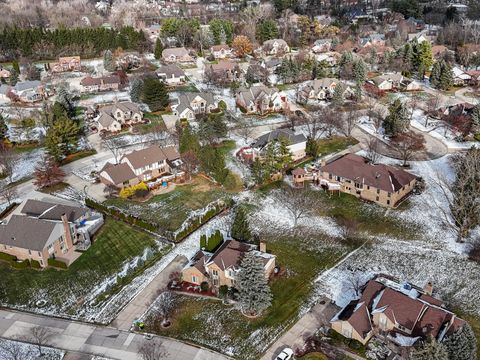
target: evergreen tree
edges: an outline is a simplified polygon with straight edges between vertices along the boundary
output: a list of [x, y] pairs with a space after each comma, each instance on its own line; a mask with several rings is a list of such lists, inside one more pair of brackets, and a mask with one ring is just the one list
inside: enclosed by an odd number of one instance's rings
[[239, 205], [237, 208], [231, 230], [232, 237], [238, 240], [246, 242], [252, 242], [252, 236], [249, 225], [248, 218], [248, 214], [247, 210], [245, 206]]
[[247, 252], [241, 262], [239, 276], [238, 274], [239, 292], [238, 304], [242, 312], [249, 315], [259, 315], [271, 305], [272, 299], [272, 295], [266, 279], [265, 277], [263, 264], [261, 262], [252, 252]]
[[439, 343], [433, 338], [426, 341], [418, 348], [413, 351], [412, 356], [413, 360], [449, 360], [448, 353], [446, 347], [441, 343]]
[[262, 163], [258, 157], [256, 157], [252, 165], [252, 173], [254, 180], [256, 184], [263, 184], [268, 179], [269, 173], [266, 168], [264, 164]]
[[69, 118], [73, 118], [75, 115], [75, 105], [74, 107], [73, 97], [70, 93], [67, 88], [68, 84], [61, 84], [63, 85], [58, 88], [57, 95], [57, 103], [64, 107], [65, 113]]
[[477, 104], [473, 109], [471, 114], [472, 124], [475, 126], [480, 127], [480, 104]]
[[317, 158], [320, 153], [320, 149], [318, 141], [310, 137], [307, 138], [306, 147], [306, 154], [315, 158]]
[[461, 329], [457, 331], [453, 334], [447, 337], [443, 343], [448, 351], [448, 360], [468, 360], [477, 358], [477, 347], [476, 338], [474, 333], [470, 325], [467, 322]]
[[217, 19], [210, 20], [209, 24], [209, 28], [212, 34], [214, 43], [219, 44], [231, 43], [233, 39], [234, 29], [234, 25], [230, 20], [226, 19]]
[[65, 117], [64, 117], [57, 120], [54, 125], [50, 127], [47, 131], [45, 139], [45, 145], [50, 156], [52, 156], [56, 161], [60, 161], [65, 156], [71, 153], [77, 149], [78, 142], [79, 128], [75, 122]]
[[229, 173], [228, 169], [226, 167], [224, 156], [218, 148], [210, 146], [203, 146], [200, 151], [199, 157], [203, 171], [209, 175], [219, 183], [223, 184]]
[[442, 70], [441, 63], [439, 62], [435, 62], [432, 67], [432, 70], [430, 76], [430, 83], [433, 87], [438, 88], [440, 81], [440, 75]]
[[179, 150], [181, 154], [183, 154], [190, 151], [194, 153], [194, 154], [198, 154], [198, 153], [200, 149], [200, 145], [199, 140], [197, 134], [194, 133], [189, 125], [187, 125], [181, 132], [180, 138], [179, 141]]
[[396, 99], [389, 107], [389, 115], [385, 119], [383, 125], [386, 135], [394, 136], [404, 131], [408, 128], [409, 120], [408, 110], [407, 110], [406, 106], [402, 103], [400, 99]]
[[366, 79], [367, 75], [367, 68], [365, 62], [361, 59], [354, 64], [353, 69], [353, 73], [355, 82], [359, 85], [363, 85]]
[[155, 59], [159, 60], [162, 58], [163, 46], [162, 42], [161, 42], [160, 38], [157, 38], [156, 43], [155, 41], [154, 54]]
[[340, 106], [343, 105], [344, 101], [344, 89], [343, 84], [339, 82], [335, 87], [332, 99], [332, 103], [336, 106]]
[[267, 20], [262, 20], [257, 24], [256, 29], [256, 34], [255, 36], [257, 40], [261, 43], [262, 43], [268, 40], [277, 38], [279, 35], [279, 31], [277, 25], [275, 21], [271, 19], [265, 19]]
[[139, 78], [135, 78], [131, 81], [130, 86], [130, 92], [129, 90], [130, 97], [133, 102], [140, 102], [141, 97], [143, 90], [143, 81]]
[[147, 104], [152, 112], [163, 110], [169, 105], [169, 96], [166, 88], [164, 84], [157, 79], [149, 78], [144, 81], [141, 100], [146, 104]]
[[441, 71], [439, 81], [439, 86], [438, 84], [439, 89], [444, 90], [448, 90], [453, 84], [453, 75], [452, 66], [448, 63], [444, 61], [442, 61]]
[[419, 44], [418, 43], [417, 57], [416, 61], [417, 65], [417, 71], [419, 79], [423, 80], [426, 71], [427, 71], [432, 67], [433, 61], [432, 46], [430, 42], [426, 41]]
[[113, 71], [114, 69], [113, 59], [113, 55], [111, 51], [110, 50], [106, 50], [104, 53], [103, 61], [104, 69], [109, 71]]
[[4, 117], [0, 112], [0, 142], [6, 139], [7, 139], [8, 128]]

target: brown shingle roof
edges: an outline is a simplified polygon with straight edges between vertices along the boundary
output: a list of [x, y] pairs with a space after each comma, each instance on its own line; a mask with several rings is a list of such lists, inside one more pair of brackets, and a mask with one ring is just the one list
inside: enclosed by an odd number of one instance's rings
[[243, 256], [245, 252], [251, 248], [247, 244], [234, 240], [226, 240], [209, 260], [209, 263], [212, 262], [216, 264], [219, 268], [223, 270], [227, 269], [231, 267], [238, 267]]
[[353, 313], [348, 320], [352, 327], [364, 338], [365, 338], [369, 331], [370, 332], [372, 328], [370, 319], [370, 315], [366, 304], [364, 302], [357, 304], [357, 309]]
[[87, 213], [88, 209], [84, 208], [48, 202], [31, 199], [27, 200], [22, 208], [21, 213], [30, 216], [36, 217], [40, 219], [60, 221], [63, 214], [67, 216], [68, 221], [72, 222], [75, 221], [83, 216]]
[[139, 169], [147, 165], [155, 163], [160, 161], [167, 160], [174, 160], [179, 158], [180, 156], [176, 150], [173, 146], [163, 148], [163, 149], [156, 145], [154, 145], [147, 148], [140, 150], [131, 152], [131, 153], [124, 156], [124, 158], [128, 159], [134, 169]]
[[384, 164], [372, 164], [368, 163], [367, 159], [361, 156], [354, 154], [347, 154], [321, 167], [320, 171], [344, 178], [366, 185], [389, 192], [395, 192], [400, 190], [403, 186], [408, 185], [411, 181], [415, 179], [415, 176], [403, 170]]
[[129, 166], [125, 163], [121, 163], [116, 165], [108, 164], [101, 170], [106, 172], [112, 180], [114, 184], [121, 184], [126, 181], [133, 180], [136, 176]]

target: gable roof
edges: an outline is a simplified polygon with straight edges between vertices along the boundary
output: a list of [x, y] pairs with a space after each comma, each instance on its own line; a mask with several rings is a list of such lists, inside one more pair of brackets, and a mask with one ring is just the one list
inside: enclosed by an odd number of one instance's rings
[[97, 122], [103, 126], [104, 128], [108, 128], [109, 127], [115, 122], [117, 122], [117, 120], [115, 119], [110, 115], [108, 113], [102, 112], [100, 116], [97, 120]]
[[13, 88], [15, 91], [22, 91], [30, 89], [34, 89], [40, 86], [41, 84], [41, 82], [37, 80], [30, 81], [26, 80], [28, 81], [18, 82], [16, 84]]
[[348, 179], [369, 186], [389, 192], [396, 192], [416, 178], [413, 174], [389, 165], [381, 164], [372, 164], [368, 163], [367, 159], [358, 155], [349, 153], [328, 163], [320, 168], [321, 171]]
[[87, 213], [88, 209], [86, 208], [72, 206], [42, 201], [32, 199], [28, 199], [25, 203], [21, 210], [22, 214], [40, 219], [60, 221], [63, 214], [65, 214], [69, 222], [75, 221], [83, 216]]
[[174, 64], [166, 64], [168, 65], [163, 65], [158, 68], [156, 72], [158, 74], [166, 74], [167, 77], [171, 77], [172, 75], [176, 77], [186, 76], [185, 75], [185, 73], [181, 68]]
[[38, 251], [42, 251], [45, 247], [52, 233], [56, 227], [61, 227], [61, 223], [38, 219], [26, 216], [14, 215], [13, 214], [6, 225], [0, 225], [0, 243], [3, 245], [11, 246]]
[[254, 103], [266, 97], [269, 99], [275, 94], [280, 91], [276, 88], [270, 88], [262, 84], [252, 86], [248, 89], [243, 87], [238, 90], [237, 95], [243, 99], [244, 103], [248, 105], [248, 103], [252, 102]]
[[171, 56], [180, 57], [188, 56], [189, 54], [186, 48], [184, 47], [179, 47], [175, 48], [168, 48], [163, 50], [162, 53], [162, 57], [167, 58]]
[[207, 105], [214, 105], [215, 101], [212, 93], [206, 92], [197, 93], [191, 92], [184, 92], [186, 93], [181, 93], [178, 98], [179, 106], [178, 104], [177, 109], [181, 114], [180, 107], [181, 106], [183, 106], [183, 109], [187, 108], [191, 109], [191, 102], [193, 102], [198, 95], [201, 98], [206, 101]]
[[126, 181], [136, 178], [136, 176], [130, 167], [125, 163], [116, 164], [116, 165], [107, 162], [103, 168], [100, 172], [105, 171], [112, 180], [113, 184], [121, 184]]
[[253, 147], [263, 147], [270, 142], [275, 140], [279, 140], [280, 138], [284, 138], [288, 141], [290, 145], [301, 143], [307, 141], [306, 137], [302, 134], [296, 135], [292, 130], [288, 129], [278, 129], [263, 135], [259, 137], [253, 145]]
[[122, 157], [127, 159], [133, 167], [135, 169], [139, 169], [151, 164], [161, 161], [166, 160], [172, 161], [179, 158], [180, 156], [174, 147], [172, 146], [161, 148], [157, 145], [153, 145], [149, 147], [141, 150], [136, 150]]
[[215, 263], [220, 269], [225, 270], [231, 267], [238, 267], [245, 253], [250, 250], [250, 246], [246, 244], [232, 239], [233, 240], [226, 240], [215, 252], [208, 262], [207, 265], [211, 263]]

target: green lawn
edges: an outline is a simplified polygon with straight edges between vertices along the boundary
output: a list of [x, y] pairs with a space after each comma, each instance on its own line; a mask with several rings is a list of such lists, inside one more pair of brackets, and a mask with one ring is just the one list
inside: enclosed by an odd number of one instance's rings
[[[91, 247], [66, 270], [57, 270], [50, 268], [40, 271], [31, 269], [19, 270], [13, 270], [6, 263], [0, 262], [0, 304], [7, 306], [19, 306], [34, 310], [39, 299], [48, 300], [47, 308], [59, 314], [75, 314], [91, 305], [84, 302], [86, 297], [105, 280], [120, 272], [123, 268], [124, 263], [142, 254], [147, 246], [157, 250], [158, 246], [150, 235], [133, 229], [125, 223], [107, 219], [104, 225], [97, 234]], [[146, 263], [145, 267], [150, 266], [162, 256], [169, 249], [164, 247], [164, 250], [156, 252], [156, 256]], [[127, 283], [144, 268], [139, 269], [120, 281], [123, 286]], [[120, 290], [120, 285], [109, 290], [112, 292]]]
[[154, 113], [144, 113], [144, 118], [149, 120], [150, 122], [147, 124], [142, 124], [137, 126], [137, 127], [141, 132], [148, 133], [153, 128], [160, 126], [161, 128], [166, 130], [165, 124], [161, 115], [162, 114]]
[[226, 196], [226, 192], [221, 189], [202, 177], [197, 176], [193, 180], [191, 184], [177, 186], [174, 190], [168, 193], [157, 195], [145, 202], [139, 202], [132, 200], [116, 198], [105, 201], [104, 205], [113, 205], [125, 211], [126, 213], [134, 215], [144, 220], [157, 224], [163, 229], [167, 231], [174, 231], [178, 229], [187, 218], [191, 211], [203, 208], [212, 202]]
[[300, 358], [302, 360], [328, 360], [328, 357], [325, 355], [319, 352], [312, 352], [314, 353], [310, 353]]
[[342, 151], [353, 145], [357, 144], [358, 142], [355, 138], [341, 137], [334, 137], [330, 139], [322, 139], [318, 141], [319, 145], [319, 152], [321, 156], [323, 156]]
[[287, 327], [293, 324], [298, 317], [300, 309], [311, 294], [312, 288], [312, 281], [321, 270], [332, 266], [340, 256], [340, 251], [327, 250], [315, 252], [309, 251], [299, 246], [299, 239], [279, 238], [267, 239], [267, 250], [277, 256], [277, 264], [284, 268], [288, 269], [288, 273], [273, 279], [270, 284], [274, 299], [272, 305], [263, 316], [257, 319], [248, 319], [233, 307], [224, 305], [218, 301], [179, 296], [178, 303], [171, 327], [166, 330], [147, 321], [147, 331], [151, 330], [161, 334], [200, 344], [222, 352], [230, 351], [235, 358], [248, 359], [257, 359], [265, 347], [269, 344]]

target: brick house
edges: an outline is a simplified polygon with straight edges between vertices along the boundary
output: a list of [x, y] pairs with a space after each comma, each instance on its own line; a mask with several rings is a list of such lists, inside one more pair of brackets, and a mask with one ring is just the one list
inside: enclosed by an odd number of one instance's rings
[[190, 55], [187, 49], [183, 47], [179, 47], [177, 48], [168, 48], [163, 50], [162, 53], [162, 58], [165, 62], [170, 63], [190, 63], [194, 61], [194, 60]]
[[118, 91], [122, 86], [120, 77], [117, 75], [111, 75], [105, 76], [95, 78], [88, 76], [82, 79], [80, 83], [82, 87], [82, 92], [90, 92], [113, 91]]
[[5, 220], [0, 226], [0, 252], [15, 256], [20, 260], [34, 260], [39, 262], [41, 267], [48, 267], [48, 258], [56, 258], [63, 261], [68, 265], [77, 258], [71, 255], [75, 250], [76, 244], [83, 243], [87, 248], [90, 244], [90, 237], [103, 225], [103, 217], [99, 214], [93, 213], [89, 208], [60, 204], [51, 202], [28, 199], [21, 203]]
[[[302, 103], [306, 103], [309, 101], [317, 101], [328, 100], [332, 98], [334, 94], [336, 86], [342, 83], [340, 80], [332, 78], [321, 78], [323, 79], [318, 79], [307, 81], [299, 85], [297, 92], [297, 102]], [[344, 86], [344, 97], [347, 98], [353, 96], [354, 92], [352, 88], [345, 84], [341, 84]]]
[[378, 278], [370, 281], [363, 288], [359, 299], [353, 300], [338, 313], [334, 317], [331, 321], [332, 329], [347, 338], [354, 339], [365, 345], [373, 336], [392, 344], [395, 352], [400, 353], [403, 347], [411, 347], [420, 339], [424, 340], [431, 336], [441, 343], [447, 336], [459, 330], [466, 323], [452, 312], [448, 311], [442, 301], [431, 296], [432, 287], [429, 282], [423, 290], [408, 283], [403, 284], [384, 278]]
[[113, 185], [119, 188], [135, 185], [142, 181], [146, 182], [154, 180], [159, 178], [168, 181], [183, 175], [183, 173], [176, 170], [181, 164], [180, 156], [174, 146], [169, 146], [161, 148], [156, 144], [144, 149], [134, 151], [122, 157], [119, 164], [115, 164], [107, 163], [102, 169], [99, 174], [101, 182], [107, 185]]
[[255, 85], [248, 88], [243, 87], [238, 90], [235, 97], [237, 106], [248, 114], [261, 114], [261, 115], [272, 112], [279, 112], [284, 110], [288, 105], [287, 97], [281, 93], [277, 88], [270, 88], [262, 84], [258, 85]]
[[238, 286], [237, 277], [240, 270], [240, 266], [241, 260], [246, 252], [253, 252], [264, 265], [265, 277], [267, 280], [271, 275], [275, 267], [275, 256], [266, 252], [265, 244], [261, 243], [260, 247], [257, 251], [254, 246], [231, 239], [226, 241], [213, 253], [209, 253], [200, 249], [182, 270], [182, 280], [194, 284], [199, 285], [203, 282], [209, 283], [211, 287], [216, 288], [224, 285], [235, 288]]
[[342, 192], [350, 194], [362, 199], [374, 202], [383, 206], [392, 207], [396, 207], [400, 201], [407, 197], [414, 188], [417, 180], [416, 176], [408, 172], [389, 165], [381, 164], [370, 164], [366, 158], [355, 154], [350, 153], [328, 162], [323, 162], [318, 173], [318, 179], [321, 185], [327, 189], [333, 188], [338, 189]]
[[178, 104], [172, 105], [173, 115], [174, 115], [181, 119], [194, 120], [196, 115], [207, 114], [218, 108], [218, 103], [214, 99], [213, 94], [207, 92], [197, 93], [190, 93], [188, 92], [180, 94], [178, 100]]
[[96, 121], [99, 131], [117, 132], [121, 130], [122, 126], [136, 124], [142, 122], [143, 118], [143, 112], [139, 109], [137, 105], [131, 102], [122, 102], [102, 107], [99, 110], [100, 115]]
[[80, 56], [72, 56], [68, 57], [59, 57], [58, 62], [50, 63], [50, 71], [53, 73], [58, 73], [72, 71], [80, 71], [81, 69], [81, 63]]
[[237, 62], [226, 60], [221, 60], [217, 63], [214, 63], [206, 65], [204, 70], [205, 78], [213, 82], [228, 82], [237, 81], [241, 80], [243, 74]]

